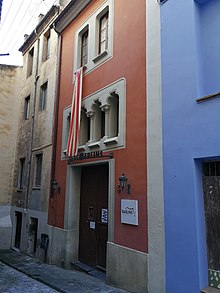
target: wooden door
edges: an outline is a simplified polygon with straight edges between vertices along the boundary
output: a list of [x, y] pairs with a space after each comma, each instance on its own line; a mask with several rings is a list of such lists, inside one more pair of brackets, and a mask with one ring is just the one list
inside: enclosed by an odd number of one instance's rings
[[28, 253], [32, 255], [34, 255], [36, 253], [37, 243], [37, 239], [38, 223], [38, 219], [36, 218], [31, 217], [31, 222], [29, 226], [28, 239]]
[[79, 260], [82, 262], [94, 267], [105, 269], [106, 265], [106, 252], [108, 229], [107, 217], [108, 205], [108, 167], [107, 163], [102, 165], [92, 166], [82, 168], [81, 179], [80, 211], [80, 228], [79, 251]]
[[203, 163], [203, 182], [204, 198], [204, 202], [206, 225], [206, 238], [207, 248], [208, 262], [209, 286], [214, 287], [220, 289], [220, 161], [215, 161], [213, 162], [209, 162]]
[[15, 247], [19, 249], [20, 249], [21, 234], [22, 224], [22, 213], [17, 211], [15, 213], [16, 220], [16, 224], [15, 239]]

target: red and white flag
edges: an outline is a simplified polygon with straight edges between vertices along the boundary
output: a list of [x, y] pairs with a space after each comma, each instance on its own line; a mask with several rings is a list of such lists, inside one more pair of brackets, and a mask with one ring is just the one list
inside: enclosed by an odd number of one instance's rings
[[82, 89], [82, 85], [83, 67], [82, 67], [76, 71], [75, 84], [73, 93], [72, 104], [71, 113], [70, 126], [68, 139], [67, 148], [67, 156], [72, 156], [77, 155], [78, 149], [78, 144], [80, 128], [80, 121], [81, 109]]

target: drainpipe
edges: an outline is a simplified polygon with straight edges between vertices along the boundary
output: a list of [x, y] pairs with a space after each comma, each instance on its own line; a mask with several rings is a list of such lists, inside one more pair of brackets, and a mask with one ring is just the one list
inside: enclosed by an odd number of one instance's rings
[[35, 75], [34, 88], [34, 92], [33, 103], [34, 101], [33, 108], [33, 112], [31, 118], [32, 119], [31, 124], [31, 130], [29, 148], [28, 166], [27, 175], [27, 179], [25, 199], [25, 208], [26, 212], [27, 212], [29, 196], [30, 186], [31, 171], [32, 163], [32, 153], [33, 145], [34, 127], [35, 121], [36, 103], [37, 89], [37, 85], [39, 77], [38, 73], [39, 63], [39, 52], [40, 40], [36, 30], [35, 28], [35, 34], [37, 37], [37, 53], [36, 68]]
[[51, 197], [55, 197], [54, 196], [55, 191], [53, 189], [53, 185], [55, 178], [56, 159], [57, 141], [57, 131], [58, 123], [59, 103], [60, 85], [61, 67], [61, 63], [62, 43], [62, 35], [56, 31], [54, 25], [53, 27], [54, 29], [58, 35], [58, 53], [57, 62], [58, 66], [57, 70], [56, 89], [54, 107], [54, 116], [53, 129], [52, 146], [53, 144], [52, 150], [51, 169], [51, 180], [50, 193]]

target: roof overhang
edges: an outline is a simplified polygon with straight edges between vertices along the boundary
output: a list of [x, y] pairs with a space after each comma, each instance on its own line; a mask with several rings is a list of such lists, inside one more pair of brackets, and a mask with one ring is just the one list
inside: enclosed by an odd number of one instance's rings
[[54, 28], [57, 33], [62, 33], [62, 32], [73, 20], [77, 18], [77, 17], [82, 11], [92, 0], [72, 0], [65, 8], [56, 19], [54, 22]]
[[38, 37], [47, 26], [51, 24], [55, 17], [58, 15], [59, 11], [59, 6], [53, 5], [51, 8], [36, 27], [34, 31], [32, 32], [19, 49], [19, 51], [23, 54], [29, 49], [36, 40]]

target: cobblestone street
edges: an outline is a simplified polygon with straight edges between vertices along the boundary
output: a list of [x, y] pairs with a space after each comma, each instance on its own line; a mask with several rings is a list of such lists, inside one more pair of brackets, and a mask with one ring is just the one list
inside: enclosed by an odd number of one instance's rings
[[65, 269], [54, 265], [50, 265], [34, 258], [12, 250], [0, 250], [0, 293], [14, 293], [21, 292], [28, 293], [32, 292], [37, 293], [41, 292], [45, 293], [49, 292], [76, 293], [128, 293], [128, 291], [112, 287], [106, 284], [104, 280], [97, 275], [94, 278], [94, 275], [73, 269]]
[[32, 292], [39, 293], [53, 293], [58, 292], [41, 283], [10, 267], [0, 262], [0, 292], [3, 293], [19, 293], [17, 292], [28, 293]]

